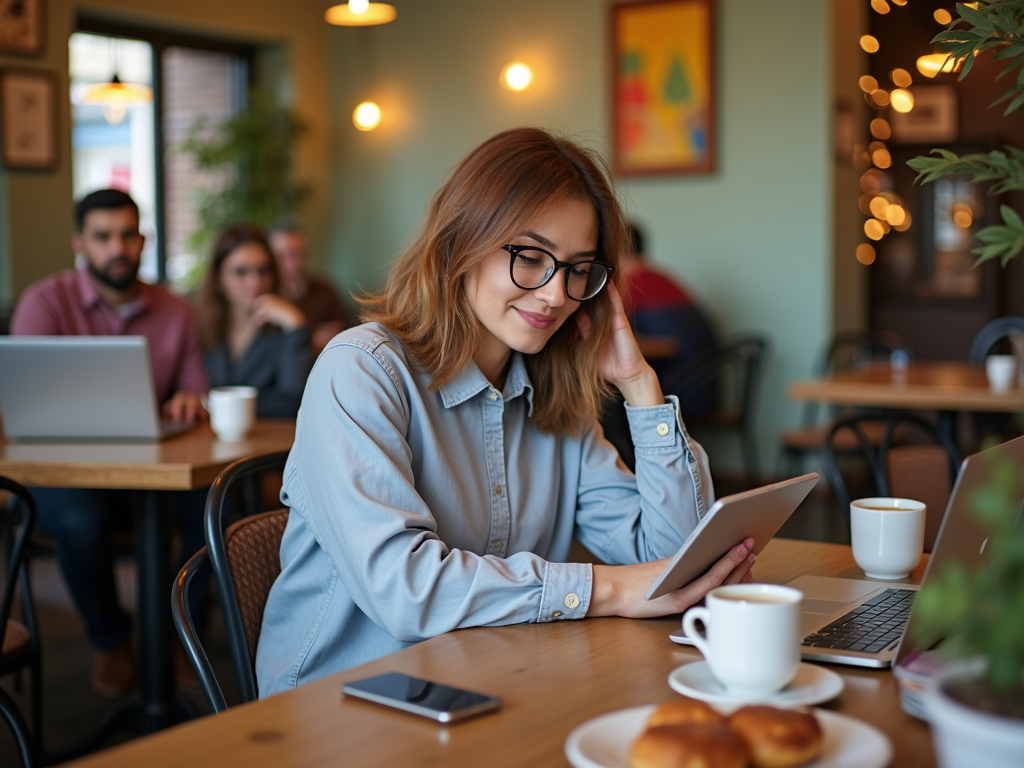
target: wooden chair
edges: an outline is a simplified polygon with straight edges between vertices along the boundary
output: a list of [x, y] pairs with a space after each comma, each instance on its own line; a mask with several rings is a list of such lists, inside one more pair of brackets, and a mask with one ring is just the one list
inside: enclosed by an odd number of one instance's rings
[[[825, 473], [835, 491], [847, 520], [851, 498], [846, 482], [838, 467], [839, 437], [844, 432], [851, 433], [867, 465], [876, 495], [910, 498], [924, 502], [927, 506], [925, 538], [925, 551], [931, 551], [947, 506], [960, 461], [958, 451], [948, 436], [936, 429], [933, 425], [913, 414], [902, 412], [893, 412], [885, 415], [860, 416], [843, 419], [834, 423], [821, 447], [821, 458]], [[892, 446], [893, 433], [898, 428], [906, 438], [914, 432], [922, 433], [932, 444]], [[883, 434], [877, 448], [869, 436], [869, 430]]]
[[750, 487], [756, 487], [761, 481], [758, 459], [757, 436], [755, 430], [755, 410], [763, 360], [769, 342], [759, 336], [749, 335], [721, 344], [696, 356], [686, 369], [666, 378], [662, 385], [665, 394], [675, 394], [683, 404], [688, 393], [706, 387], [710, 382], [719, 388], [719, 404], [715, 411], [699, 416], [686, 418], [687, 427], [699, 430], [712, 428], [733, 431], [739, 435], [743, 456], [746, 481]]
[[225, 623], [240, 703], [256, 700], [255, 658], [264, 609], [270, 589], [280, 572], [279, 548], [288, 517], [288, 509], [261, 512], [252, 506], [253, 493], [249, 493], [242, 519], [223, 529], [231, 499], [229, 491], [236, 482], [250, 483], [262, 473], [281, 469], [287, 460], [288, 452], [277, 452], [235, 462], [223, 470], [215, 480], [208, 495], [205, 520], [207, 547], [194, 555], [179, 573], [171, 591], [174, 622], [186, 652], [195, 670], [205, 697], [214, 713], [220, 713], [228, 709], [224, 693], [190, 618], [187, 598], [189, 585], [196, 576], [205, 572], [204, 565], [209, 562], [213, 570]]
[[[11, 501], [6, 510], [11, 523], [10, 529], [13, 533], [12, 545], [7, 555], [5, 579], [0, 604], [0, 626], [3, 630], [0, 652], [0, 676], [16, 673], [27, 667], [30, 672], [31, 704], [31, 729], [26, 723], [16, 703], [4, 690], [0, 688], [0, 714], [13, 732], [22, 764], [27, 767], [36, 765], [42, 756], [41, 656], [38, 631], [26, 563], [27, 548], [36, 521], [36, 503], [28, 489], [0, 475], [0, 490], [11, 494]], [[23, 622], [10, 617], [16, 591], [20, 586]]]
[[[901, 353], [909, 364], [914, 358], [914, 351], [907, 341], [896, 332], [875, 330], [861, 331], [850, 330], [835, 334], [828, 346], [821, 354], [814, 370], [815, 377], [823, 378], [839, 372], [857, 370], [869, 365], [891, 361], [893, 353]], [[802, 463], [805, 457], [819, 451], [831, 425], [820, 423], [819, 403], [805, 402], [803, 408], [800, 426], [783, 432], [781, 437], [782, 449], [780, 459], [779, 476], [790, 477], [800, 474]], [[846, 451], [856, 451], [858, 447], [850, 432], [845, 432], [838, 438], [841, 442], [836, 448]], [[871, 444], [877, 447], [881, 439], [881, 431], [869, 425]]]

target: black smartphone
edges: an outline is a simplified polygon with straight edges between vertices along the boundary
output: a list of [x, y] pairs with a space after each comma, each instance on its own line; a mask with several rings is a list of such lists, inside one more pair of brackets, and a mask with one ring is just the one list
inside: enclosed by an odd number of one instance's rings
[[496, 709], [500, 706], [500, 698], [457, 688], [393, 672], [344, 683], [341, 690], [344, 694], [402, 710], [445, 723], [462, 719]]

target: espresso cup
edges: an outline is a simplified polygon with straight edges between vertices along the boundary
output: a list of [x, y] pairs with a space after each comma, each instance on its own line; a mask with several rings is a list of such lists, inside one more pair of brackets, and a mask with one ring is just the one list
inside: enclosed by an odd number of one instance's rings
[[1014, 380], [1018, 361], [1014, 355], [989, 355], [985, 361], [986, 373], [990, 388], [996, 392], [1004, 392], [1010, 389]]
[[925, 527], [926, 505], [920, 501], [889, 497], [875, 497], [852, 501], [850, 506], [852, 547], [854, 559], [869, 578], [885, 580], [906, 579], [922, 558]]
[[203, 399], [203, 403], [209, 412], [212, 429], [220, 440], [227, 442], [236, 442], [242, 440], [251, 428], [256, 419], [256, 405], [258, 393], [257, 388], [246, 386], [226, 386], [213, 388]]
[[[769, 584], [738, 584], [716, 588], [707, 594], [705, 607], [691, 607], [683, 617], [683, 631], [703, 655], [715, 677], [732, 696], [748, 700], [767, 697], [779, 691], [794, 678], [800, 663], [800, 623], [803, 594], [795, 588]], [[697, 632], [695, 624], [699, 620], [705, 625], [706, 639]]]

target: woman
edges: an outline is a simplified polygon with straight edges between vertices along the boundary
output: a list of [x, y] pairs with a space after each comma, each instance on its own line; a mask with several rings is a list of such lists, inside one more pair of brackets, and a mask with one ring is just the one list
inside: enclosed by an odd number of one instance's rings
[[211, 261], [196, 303], [196, 315], [206, 350], [207, 372], [212, 386], [247, 385], [258, 389], [257, 416], [294, 418], [298, 411], [310, 365], [310, 338], [304, 315], [298, 308], [277, 294], [279, 282], [276, 264], [264, 234], [255, 226], [240, 224], [229, 227], [220, 234], [214, 245]]
[[[462, 162], [432, 203], [422, 234], [396, 265], [382, 294], [364, 299], [366, 324], [346, 331], [328, 345], [310, 375], [281, 495], [291, 511], [281, 546], [282, 571], [267, 600], [256, 663], [260, 696], [270, 695], [456, 628], [615, 615], [639, 617], [677, 613], [698, 600], [715, 584], [749, 579], [751, 539], [729, 552], [705, 578], [657, 600], [645, 602], [643, 595], [707, 509], [713, 496], [705, 453], [684, 431], [675, 398], [665, 399], [655, 376], [638, 351], [614, 284], [610, 282], [624, 245], [622, 215], [603, 172], [587, 151], [538, 129], [515, 129], [488, 139]], [[624, 469], [595, 420], [609, 382], [623, 393], [637, 454], [637, 476]], [[609, 566], [565, 562], [574, 536], [604, 561], [629, 565]]]

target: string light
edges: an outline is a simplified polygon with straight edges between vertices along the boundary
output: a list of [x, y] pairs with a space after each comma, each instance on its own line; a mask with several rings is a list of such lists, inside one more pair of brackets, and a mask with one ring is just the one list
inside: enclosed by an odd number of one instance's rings
[[356, 128], [362, 131], [372, 131], [380, 124], [381, 118], [381, 111], [379, 107], [375, 102], [369, 101], [359, 103], [353, 112], [353, 122]]
[[874, 37], [870, 35], [865, 35], [860, 38], [859, 45], [866, 53], [874, 53], [878, 51], [880, 46], [878, 40]]
[[856, 250], [856, 255], [857, 261], [864, 265], [870, 265], [875, 261], [876, 255], [874, 247], [867, 243], [861, 243]]

